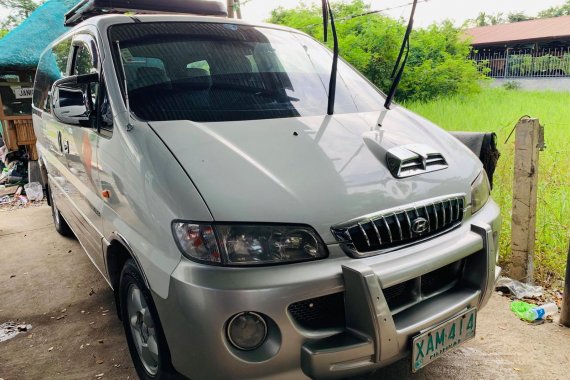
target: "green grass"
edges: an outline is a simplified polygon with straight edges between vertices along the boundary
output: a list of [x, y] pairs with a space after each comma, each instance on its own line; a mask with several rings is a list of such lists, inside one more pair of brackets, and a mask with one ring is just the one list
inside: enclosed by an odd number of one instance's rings
[[501, 264], [508, 263], [511, 253], [510, 243], [514, 146], [514, 134], [506, 145], [504, 142], [519, 118], [524, 115], [538, 118], [545, 129], [546, 151], [540, 152], [539, 165], [539, 177], [535, 256], [535, 280], [544, 284], [551, 284], [564, 277], [570, 232], [570, 93], [543, 91], [539, 92], [511, 91], [503, 89], [484, 89], [481, 93], [469, 96], [447, 98], [426, 103], [407, 103], [407, 107], [434, 122], [449, 131], [493, 131], [497, 134], [501, 156], [494, 178], [493, 197], [501, 207], [503, 222], [501, 238]]

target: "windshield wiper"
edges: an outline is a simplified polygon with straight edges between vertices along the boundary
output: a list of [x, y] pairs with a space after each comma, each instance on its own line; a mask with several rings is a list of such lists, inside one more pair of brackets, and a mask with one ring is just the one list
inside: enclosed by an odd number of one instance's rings
[[[413, 28], [414, 16], [418, 0], [414, 0], [408, 24], [397, 59], [391, 75], [392, 80], [392, 84], [387, 96], [384, 106], [387, 110], [389, 110], [404, 70], [409, 53], [410, 47], [409, 38]], [[405, 56], [403, 55], [405, 50]]]
[[323, 28], [324, 26], [324, 42], [327, 42], [328, 38], [328, 21], [330, 15], [331, 30], [333, 38], [333, 59], [329, 84], [327, 115], [334, 115], [334, 109], [336, 90], [337, 69], [339, 53], [338, 39], [333, 12], [328, 0], [322, 0]]

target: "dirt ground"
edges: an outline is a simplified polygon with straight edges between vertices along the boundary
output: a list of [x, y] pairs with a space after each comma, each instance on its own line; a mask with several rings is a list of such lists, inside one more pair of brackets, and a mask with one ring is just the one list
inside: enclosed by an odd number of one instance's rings
[[[0, 380], [27, 379], [94, 379], [98, 376], [104, 379], [137, 379], [131, 362], [120, 322], [116, 317], [111, 290], [76, 241], [59, 236], [53, 229], [49, 207], [43, 206], [10, 211], [0, 211], [0, 324], [11, 321], [33, 325], [32, 329], [0, 344]], [[509, 300], [495, 294], [486, 308], [479, 313], [476, 338], [439, 359], [415, 375], [409, 374], [409, 361], [397, 363], [367, 378], [372, 379], [547, 379], [568, 379], [570, 371], [570, 330], [554, 323], [532, 326], [517, 319], [509, 310]]]

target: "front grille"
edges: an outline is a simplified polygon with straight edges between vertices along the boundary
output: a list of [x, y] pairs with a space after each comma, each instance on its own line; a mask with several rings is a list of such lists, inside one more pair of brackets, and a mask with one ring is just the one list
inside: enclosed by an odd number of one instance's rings
[[310, 299], [297, 302], [289, 305], [288, 310], [292, 317], [301, 327], [309, 329], [321, 329], [345, 327], [344, 297], [344, 293], [336, 293], [329, 295]]
[[406, 208], [385, 213], [381, 213], [338, 226], [334, 226], [331, 230], [337, 239], [352, 257], [365, 257], [369, 253], [374, 254], [392, 250], [445, 232], [461, 224], [464, 214], [465, 201], [463, 196], [456, 196], [414, 205]]
[[418, 292], [417, 291], [417, 283], [415, 279], [409, 281], [398, 284], [387, 288], [383, 290], [384, 296], [390, 309], [393, 310], [410, 303], [417, 299]]
[[424, 275], [421, 278], [421, 291], [423, 296], [428, 296], [449, 287], [453, 286], [459, 279], [465, 262], [461, 260]]
[[460, 260], [433, 271], [425, 274], [417, 278], [383, 289], [384, 296], [387, 302], [391, 311], [400, 310], [410, 306], [425, 299], [447, 290], [453, 287], [458, 283], [462, 276], [465, 260]]

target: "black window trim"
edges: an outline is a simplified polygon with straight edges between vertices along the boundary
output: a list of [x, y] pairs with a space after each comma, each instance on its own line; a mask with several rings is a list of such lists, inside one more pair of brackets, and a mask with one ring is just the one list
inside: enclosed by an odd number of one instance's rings
[[83, 29], [73, 35], [70, 52], [71, 56], [68, 62], [68, 75], [75, 72], [76, 58], [80, 48], [86, 48], [90, 53], [93, 60], [92, 65], [96, 70], [99, 75], [99, 92], [97, 96], [97, 102], [98, 106], [96, 110], [96, 128], [91, 129], [100, 136], [109, 139], [112, 137], [114, 127], [108, 128], [102, 126], [101, 104], [103, 99], [103, 94], [107, 92], [107, 88], [104, 77], [99, 52], [99, 45], [95, 36], [87, 29]]

